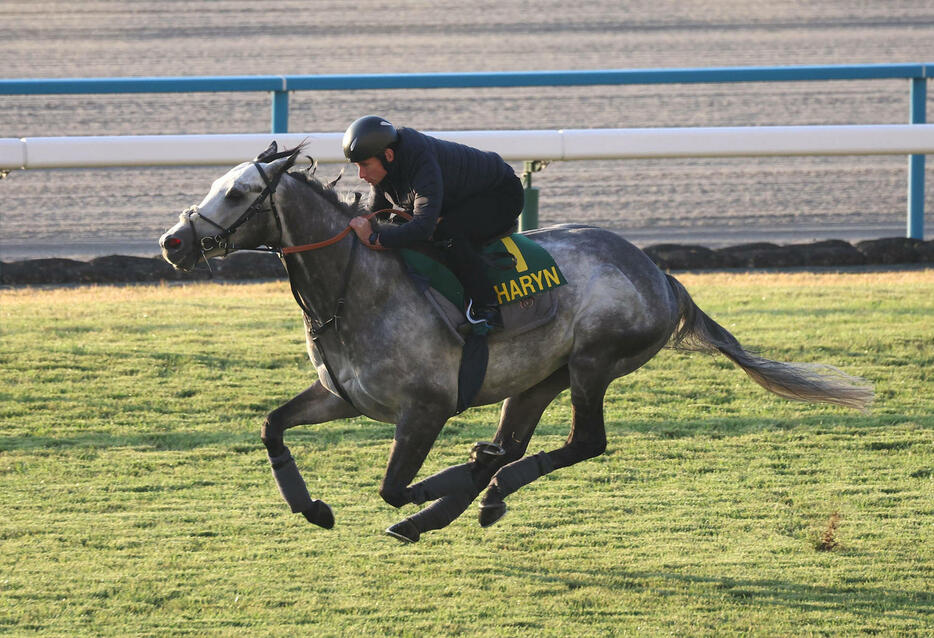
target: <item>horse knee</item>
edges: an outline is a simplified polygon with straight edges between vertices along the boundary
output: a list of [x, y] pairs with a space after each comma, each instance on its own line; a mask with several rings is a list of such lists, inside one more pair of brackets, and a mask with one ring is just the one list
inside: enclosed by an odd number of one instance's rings
[[283, 436], [284, 429], [279, 425], [274, 417], [274, 413], [270, 413], [265, 419], [261, 429], [261, 439], [271, 457], [279, 456], [284, 449]]
[[601, 455], [606, 451], [607, 445], [607, 441], [605, 436], [600, 436], [596, 438], [584, 440], [577, 440], [570, 443], [569, 447], [574, 449], [575, 453], [583, 460], [593, 458]]
[[607, 441], [605, 437], [598, 440], [588, 443], [586, 448], [587, 458], [593, 458], [601, 455], [605, 453], [607, 446]]
[[552, 459], [556, 468], [566, 467], [591, 458], [601, 455], [606, 451], [607, 443], [605, 436], [586, 440], [582, 439], [572, 440], [564, 447], [549, 453]]
[[379, 489], [379, 495], [384, 501], [395, 508], [399, 508], [411, 502], [409, 491], [406, 487], [395, 485], [389, 485], [384, 482]]

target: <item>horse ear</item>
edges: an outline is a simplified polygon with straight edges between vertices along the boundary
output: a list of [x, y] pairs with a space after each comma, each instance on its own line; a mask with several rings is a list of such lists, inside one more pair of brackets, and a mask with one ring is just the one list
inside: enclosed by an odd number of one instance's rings
[[281, 157], [274, 160], [265, 165], [269, 177], [272, 178], [291, 168], [294, 164], [295, 160], [295, 155], [290, 156]]
[[333, 189], [340, 180], [344, 172], [344, 167], [342, 167], [337, 177], [331, 181], [327, 183], [326, 188], [329, 189]]
[[277, 144], [274, 139], [266, 149], [256, 157], [254, 161], [262, 162], [269, 158], [277, 153], [278, 149]]
[[303, 147], [299, 146], [294, 149], [282, 151], [278, 153], [266, 164], [268, 173], [271, 178], [274, 176], [279, 175], [292, 168], [300, 153]]

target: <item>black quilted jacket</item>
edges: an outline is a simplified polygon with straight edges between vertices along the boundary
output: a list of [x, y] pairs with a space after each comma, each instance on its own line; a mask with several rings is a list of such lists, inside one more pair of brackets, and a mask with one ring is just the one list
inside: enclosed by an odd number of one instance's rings
[[402, 128], [398, 130], [400, 138], [393, 162], [389, 163], [387, 175], [379, 185], [371, 187], [370, 210], [375, 211], [394, 206], [411, 212], [414, 216], [412, 221], [401, 225], [380, 228], [379, 240], [382, 245], [391, 248], [403, 247], [411, 242], [425, 240], [431, 236], [442, 210], [475, 194], [495, 188], [504, 177], [513, 173], [513, 169], [497, 153], [481, 151], [468, 146], [431, 137], [410, 128]]

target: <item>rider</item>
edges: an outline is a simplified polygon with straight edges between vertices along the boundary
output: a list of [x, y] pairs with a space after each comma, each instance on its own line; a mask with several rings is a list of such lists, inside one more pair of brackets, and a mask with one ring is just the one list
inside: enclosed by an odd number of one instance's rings
[[502, 318], [479, 250], [484, 242], [510, 231], [523, 208], [524, 198], [522, 185], [512, 168], [499, 155], [426, 135], [410, 128], [396, 128], [382, 117], [366, 116], [353, 122], [345, 133], [342, 142], [344, 155], [359, 168], [359, 177], [371, 185], [370, 211], [377, 211], [395, 206], [413, 213], [412, 221], [399, 225], [383, 225], [376, 233], [366, 217], [356, 217], [349, 223], [359, 238], [368, 245], [400, 248], [428, 240], [441, 241], [447, 247], [454, 271], [472, 302], [468, 316], [473, 322], [486, 322], [489, 327], [502, 327]]

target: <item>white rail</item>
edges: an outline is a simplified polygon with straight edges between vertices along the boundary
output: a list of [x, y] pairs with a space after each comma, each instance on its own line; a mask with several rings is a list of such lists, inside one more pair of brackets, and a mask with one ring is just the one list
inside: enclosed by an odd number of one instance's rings
[[[571, 160], [812, 155], [869, 155], [890, 154], [909, 155], [934, 153], [934, 124], [897, 125], [797, 126], [756, 127], [539, 130], [511, 131], [444, 131], [431, 134], [497, 152], [508, 161], [539, 160]], [[255, 156], [274, 138], [283, 148], [307, 142], [305, 153], [322, 162], [342, 162], [341, 133], [263, 134], [0, 138], [0, 170], [91, 167], [216, 165], [233, 165]]]

